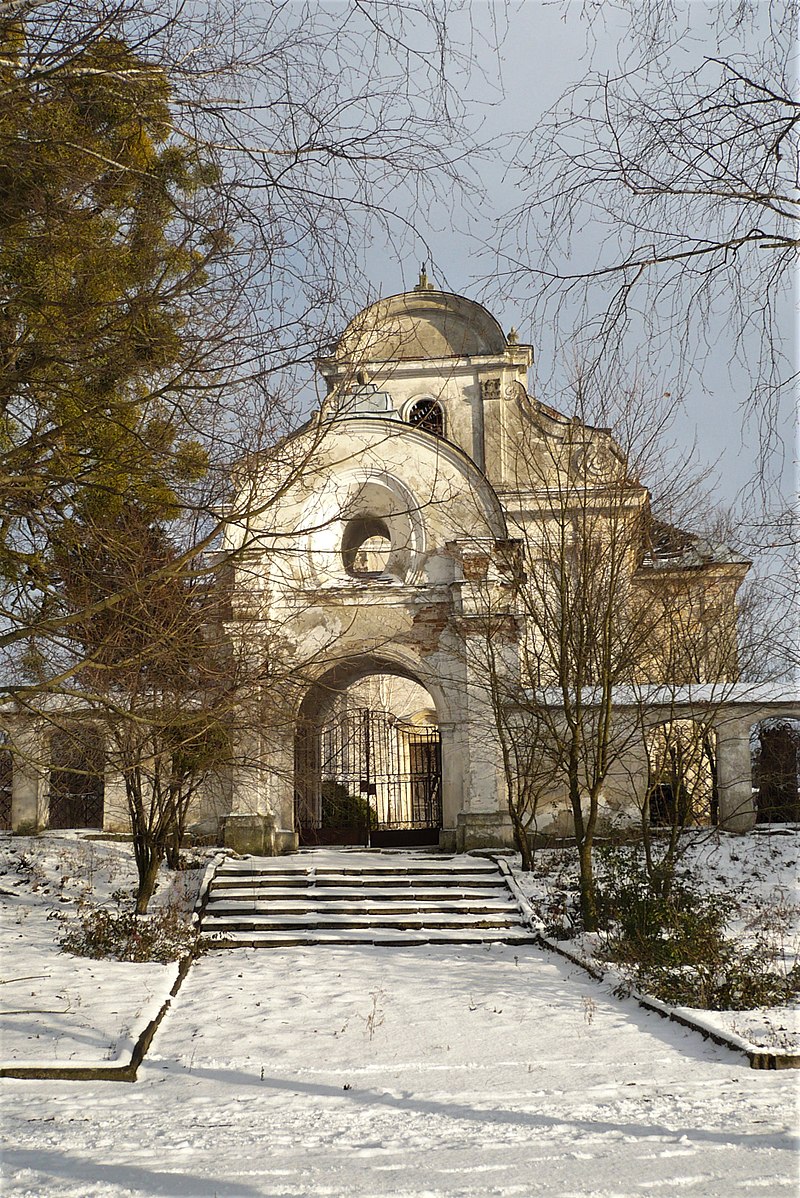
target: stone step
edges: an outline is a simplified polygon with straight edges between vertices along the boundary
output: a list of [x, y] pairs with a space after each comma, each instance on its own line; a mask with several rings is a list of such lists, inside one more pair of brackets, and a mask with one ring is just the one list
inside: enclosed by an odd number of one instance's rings
[[461, 901], [503, 901], [509, 894], [506, 885], [485, 887], [448, 886], [432, 887], [425, 885], [417, 888], [384, 886], [378, 887], [330, 887], [321, 885], [297, 887], [261, 887], [240, 884], [236, 886], [210, 886], [209, 899], [220, 900], [245, 898], [260, 902], [318, 900], [343, 902], [353, 899], [368, 901], [408, 901], [412, 899], [431, 902], [453, 899]]
[[498, 872], [494, 862], [476, 858], [462, 860], [437, 854], [423, 860], [418, 859], [406, 860], [405, 854], [389, 855], [378, 854], [373, 858], [368, 850], [356, 854], [357, 860], [331, 864], [331, 857], [321, 861], [315, 853], [299, 854], [300, 860], [294, 859], [288, 864], [286, 858], [264, 858], [248, 857], [239, 859], [227, 858], [220, 864], [218, 872], [234, 873], [239, 872], [284, 873], [310, 872], [339, 874], [350, 873], [389, 873], [398, 874], [428, 872], [455, 873], [461, 876], [467, 873], [481, 873], [494, 874]]
[[257, 903], [267, 908], [277, 903], [292, 905], [312, 903], [322, 905], [359, 903], [364, 904], [395, 904], [424, 903], [430, 905], [444, 902], [490, 904], [514, 902], [508, 890], [496, 889], [469, 891], [453, 888], [434, 891], [424, 890], [382, 890], [326, 889], [310, 887], [305, 889], [270, 891], [236, 888], [209, 891], [208, 903], [232, 902]]
[[536, 938], [521, 921], [519, 910], [495, 862], [460, 858], [421, 860], [398, 854], [379, 859], [365, 852], [341, 861], [330, 851], [324, 857], [301, 853], [302, 860], [250, 859], [222, 863], [213, 878], [202, 918], [202, 931], [211, 938], [212, 947], [248, 946], [263, 947], [316, 944], [530, 943]]
[[265, 868], [257, 864], [243, 861], [230, 865], [222, 864], [218, 871], [219, 875], [238, 876], [249, 874], [266, 877], [294, 876], [343, 877], [417, 877], [434, 875], [456, 877], [494, 877], [498, 871], [495, 867], [470, 867], [462, 869], [450, 868], [440, 865], [424, 866], [408, 866], [399, 868], [384, 866], [319, 867], [294, 866], [290, 868]]
[[211, 949], [237, 948], [275, 948], [300, 946], [365, 944], [379, 946], [423, 946], [429, 944], [446, 944], [450, 945], [496, 943], [505, 944], [533, 944], [538, 941], [535, 934], [520, 926], [506, 930], [482, 929], [445, 929], [429, 928], [419, 931], [396, 929], [344, 929], [332, 933], [323, 931], [282, 931], [253, 933], [249, 932], [226, 932], [220, 935], [212, 935], [208, 942]]
[[291, 876], [245, 875], [216, 875], [212, 884], [213, 889], [252, 887], [269, 890], [305, 888], [311, 886], [322, 888], [350, 888], [363, 890], [388, 887], [405, 890], [420, 887], [443, 889], [506, 889], [506, 884], [499, 872], [493, 876], [478, 877], [457, 875], [394, 876], [385, 872], [380, 876], [328, 876], [299, 874]]
[[470, 915], [498, 913], [518, 913], [513, 899], [482, 902], [459, 902], [447, 899], [437, 902], [409, 901], [384, 904], [355, 900], [345, 903], [331, 901], [317, 902], [311, 901], [292, 903], [267, 903], [242, 900], [211, 899], [206, 908], [206, 916], [216, 916], [220, 914], [242, 914], [261, 913], [271, 916], [287, 914], [340, 914], [369, 915], [438, 912], [454, 914]]
[[279, 871], [274, 870], [218, 870], [217, 878], [232, 882], [241, 882], [250, 877], [269, 885], [315, 881], [329, 884], [350, 885], [369, 883], [380, 885], [388, 879], [400, 887], [415, 885], [419, 882], [434, 882], [443, 883], [461, 881], [481, 885], [492, 884], [498, 876], [498, 871], [480, 870], [471, 870], [460, 873], [448, 870], [405, 870], [401, 872], [390, 870], [294, 870]]
[[445, 913], [376, 915], [328, 914], [305, 913], [301, 915], [272, 916], [262, 913], [235, 915], [210, 915], [207, 910], [204, 920], [204, 930], [214, 930], [259, 928], [270, 929], [306, 928], [341, 928], [396, 927], [409, 928], [440, 927], [461, 928], [492, 927], [503, 928], [521, 925], [516, 913], [467, 917]]

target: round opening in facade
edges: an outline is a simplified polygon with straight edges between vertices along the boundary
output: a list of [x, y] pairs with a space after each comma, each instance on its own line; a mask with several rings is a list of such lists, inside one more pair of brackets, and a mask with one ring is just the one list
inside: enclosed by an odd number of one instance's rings
[[357, 578], [372, 578], [379, 577], [386, 571], [392, 548], [391, 537], [388, 527], [384, 521], [376, 517], [363, 516], [354, 518], [348, 521], [345, 527], [342, 542], [342, 557], [344, 566], [348, 574]]
[[435, 400], [429, 398], [420, 400], [413, 404], [408, 413], [408, 422], [433, 433], [438, 436], [444, 436], [444, 418], [442, 408]]

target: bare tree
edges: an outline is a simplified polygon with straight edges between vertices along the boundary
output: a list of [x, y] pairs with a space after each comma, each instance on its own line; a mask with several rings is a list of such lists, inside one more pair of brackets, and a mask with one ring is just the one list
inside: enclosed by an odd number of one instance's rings
[[[639, 480], [633, 446], [629, 457], [607, 429], [591, 426], [592, 391], [579, 379], [575, 396], [577, 415], [568, 419], [519, 393], [519, 439], [509, 438], [510, 482], [503, 490], [511, 529], [519, 536], [513, 553], [505, 555], [508, 575], [504, 587], [485, 578], [485, 635], [476, 642], [506, 773], [510, 817], [525, 860], [528, 829], [555, 822], [566, 801], [571, 825], [560, 832], [574, 835], [580, 864], [581, 906], [584, 927], [592, 931], [597, 925], [593, 856], [596, 835], [616, 818], [631, 821], [631, 812], [650, 813], [646, 732], [657, 716], [670, 724], [669, 704], [677, 689], [695, 681], [724, 684], [736, 676], [735, 592], [749, 563], [704, 549], [700, 540], [652, 518], [649, 493]], [[656, 411], [641, 393], [627, 395], [632, 408], [627, 429], [650, 428]], [[643, 446], [652, 454], [655, 442], [650, 435]], [[601, 393], [599, 408], [609, 410]]]
[[[115, 516], [81, 526], [81, 535], [58, 555], [64, 598], [81, 617], [70, 630], [82, 666], [75, 676], [75, 699], [104, 731], [107, 769], [122, 778], [139, 877], [137, 912], [145, 912], [163, 859], [178, 867], [189, 809], [199, 788], [228, 764], [231, 757], [231, 702], [236, 680], [228, 649], [221, 636], [223, 594], [200, 584], [191, 565], [179, 566], [179, 555], [164, 531], [147, 519], [135, 504]], [[117, 604], [104, 607], [102, 601], [110, 595], [123, 596]]]
[[[563, 343], [581, 342], [581, 353], [601, 367], [625, 351], [661, 372], [668, 363], [676, 392], [703, 385], [702, 370], [721, 339], [735, 361], [734, 372], [750, 380], [749, 413], [760, 433], [760, 468], [770, 479], [783, 461], [780, 403], [790, 397], [797, 366], [791, 327], [791, 291], [798, 244], [797, 126], [800, 113], [795, 87], [798, 8], [794, 0], [685, 6], [657, 0], [643, 4], [623, 0], [598, 14], [585, 4], [582, 20], [608, 22], [627, 16], [620, 62], [591, 69], [519, 145], [517, 177], [524, 196], [508, 217], [498, 259], [503, 288], [534, 285], [537, 318], [558, 321]], [[538, 260], [531, 255], [531, 246], [545, 247]]]

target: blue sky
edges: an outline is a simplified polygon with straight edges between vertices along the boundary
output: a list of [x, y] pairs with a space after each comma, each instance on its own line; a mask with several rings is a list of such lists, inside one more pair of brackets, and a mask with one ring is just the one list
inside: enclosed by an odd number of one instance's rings
[[[558, 361], [550, 326], [536, 310], [538, 281], [535, 274], [510, 286], [494, 273], [495, 249], [503, 237], [503, 216], [523, 199], [530, 202], [532, 235], [523, 249], [536, 266], [548, 232], [545, 216], [537, 217], [535, 180], [521, 191], [519, 170], [520, 138], [535, 133], [546, 110], [590, 69], [615, 73], [635, 50], [626, 14], [604, 5], [602, 17], [590, 24], [583, 5], [530, 1], [508, 5], [470, 4], [452, 17], [449, 33], [471, 53], [472, 67], [453, 74], [475, 137], [483, 150], [463, 164], [466, 177], [479, 180], [486, 194], [471, 200], [449, 190], [422, 211], [415, 211], [410, 196], [396, 193], [397, 214], [412, 221], [416, 232], [391, 245], [378, 238], [365, 254], [373, 295], [398, 292], [415, 284], [420, 260], [426, 259], [435, 284], [485, 302], [506, 329], [516, 325], [522, 340], [533, 343], [537, 356], [535, 388], [540, 397], [562, 409], [567, 403], [564, 360]], [[652, 387], [672, 394], [678, 407], [674, 428], [676, 461], [692, 450], [701, 464], [715, 466], [715, 494], [722, 503], [732, 503], [754, 475], [758, 434], [757, 421], [746, 417], [745, 407], [750, 388], [746, 361], [755, 358], [756, 345], [733, 341], [723, 296], [710, 313], [703, 357], [699, 346], [695, 371], [681, 384], [676, 353], [667, 346], [657, 361]], [[676, 69], [686, 68], [716, 50], [714, 23], [721, 6], [697, 3], [678, 10], [672, 61]], [[773, 458], [772, 469], [781, 476], [784, 494], [794, 490], [795, 468], [794, 414], [788, 398], [781, 416], [785, 453]], [[575, 240], [573, 265], [590, 267], [602, 257], [601, 240], [606, 231], [587, 225]], [[732, 55], [748, 54], [759, 34], [757, 26], [728, 39], [723, 48]], [[779, 312], [779, 330], [790, 353], [795, 353], [796, 337], [789, 303]], [[634, 330], [626, 351], [631, 361], [641, 349]]]

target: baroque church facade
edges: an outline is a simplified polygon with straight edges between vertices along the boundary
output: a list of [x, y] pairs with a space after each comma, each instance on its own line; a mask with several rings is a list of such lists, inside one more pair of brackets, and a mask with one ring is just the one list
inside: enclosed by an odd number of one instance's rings
[[[354, 318], [320, 368], [328, 395], [310, 423], [258, 469], [245, 523], [229, 528], [229, 547], [237, 562], [229, 634], [239, 654], [258, 654], [277, 635], [292, 664], [280, 681], [284, 701], [251, 736], [231, 783], [229, 809], [223, 818], [225, 842], [239, 849], [268, 853], [292, 850], [299, 843], [436, 843], [451, 850], [514, 844], [497, 722], [498, 694], [487, 673], [487, 639], [502, 639], [502, 670], [523, 689], [527, 684], [520, 649], [536, 633], [514, 596], [548, 527], [568, 524], [588, 509], [625, 527], [628, 545], [640, 543], [630, 530], [646, 524], [650, 498], [644, 486], [628, 477], [625, 457], [610, 432], [559, 414], [527, 393], [533, 349], [507, 334], [481, 304], [431, 287], [423, 272], [414, 290], [379, 301]], [[692, 639], [693, 667], [685, 682], [730, 683], [735, 675], [735, 597], [749, 564], [731, 552], [661, 526], [626, 565], [632, 586], [666, 578], [685, 615], [683, 635]], [[647, 751], [640, 745], [617, 760], [602, 788], [602, 819], [611, 826], [640, 818], [648, 776]], [[539, 805], [530, 830], [545, 836], [569, 835], [571, 818], [564, 794], [555, 786]], [[728, 794], [723, 815], [731, 827], [750, 820], [749, 778]], [[676, 670], [674, 654], [668, 664], [652, 661], [653, 681], [661, 668]]]

